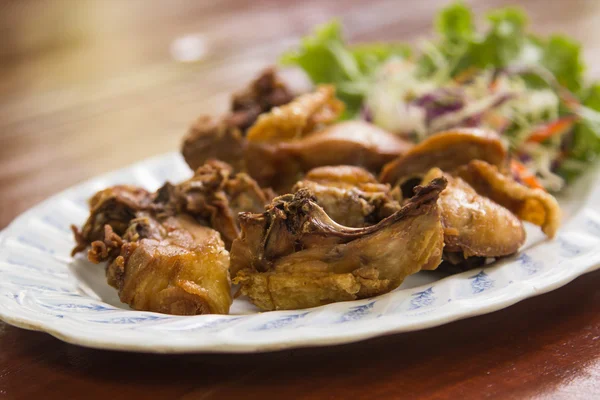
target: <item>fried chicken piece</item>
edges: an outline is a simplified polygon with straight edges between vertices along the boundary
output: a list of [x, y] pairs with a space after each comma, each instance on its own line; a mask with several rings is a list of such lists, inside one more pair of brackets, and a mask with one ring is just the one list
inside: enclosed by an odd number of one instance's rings
[[251, 126], [252, 126], [260, 114], [271, 111], [275, 107], [282, 106], [292, 101], [294, 96], [288, 88], [278, 77], [275, 68], [271, 67], [263, 70], [257, 78], [246, 88], [234, 94], [232, 98], [231, 109], [231, 114], [226, 117], [228, 125], [237, 127], [244, 132]]
[[211, 159], [217, 159], [226, 162], [234, 167], [236, 171], [241, 171], [245, 169], [244, 158], [244, 154], [246, 146], [246, 141], [243, 131], [238, 127], [230, 124], [225, 120], [221, 120], [208, 116], [200, 116], [190, 128], [183, 140], [181, 152], [186, 162], [192, 170], [195, 170]]
[[279, 192], [286, 192], [309, 170], [316, 167], [330, 165], [355, 165], [364, 167], [377, 174], [384, 164], [405, 153], [412, 145], [399, 137], [365, 122], [351, 121], [324, 127], [338, 119], [344, 104], [335, 98], [333, 86], [320, 86], [313, 92], [304, 94], [293, 99], [289, 90], [278, 79], [271, 69], [267, 74], [263, 75], [241, 94], [234, 97], [232, 112], [220, 119], [203, 116], [196, 121], [184, 139], [182, 149], [183, 157], [192, 169], [196, 169], [210, 159], [218, 159], [232, 165], [235, 171], [245, 171], [263, 187], [270, 187]]
[[279, 142], [297, 139], [312, 131], [318, 126], [331, 123], [338, 119], [344, 109], [344, 103], [335, 97], [335, 87], [331, 85], [320, 85], [315, 91], [301, 95], [289, 103], [280, 107], [273, 108], [270, 112], [260, 115], [255, 124], [250, 127], [247, 134], [248, 140], [254, 142]]
[[[200, 223], [219, 231], [228, 249], [239, 233], [237, 222], [237, 214], [242, 211], [261, 212], [275, 195], [272, 191], [261, 189], [254, 180], [244, 173], [234, 173], [231, 165], [215, 160], [211, 160], [199, 168], [192, 178], [175, 185], [168, 182], [155, 193], [151, 193], [141, 188], [132, 186], [120, 185], [100, 191], [90, 201], [90, 216], [80, 232], [73, 226], [77, 245], [73, 250], [73, 255], [83, 250], [95, 242], [97, 246], [105, 246], [108, 252], [115, 246], [106, 245], [106, 241], [112, 242], [112, 233], [122, 237], [130, 222], [142, 212], [146, 212], [161, 219], [170, 216], [185, 214], [192, 216]], [[98, 255], [89, 258], [95, 262], [101, 262], [96, 260]], [[106, 231], [106, 226], [110, 226], [110, 231]]]
[[193, 124], [184, 138], [181, 151], [184, 158], [191, 169], [195, 170], [211, 159], [217, 159], [229, 163], [237, 172], [245, 169], [243, 157], [246, 145], [246, 131], [256, 120], [261, 113], [269, 112], [273, 107], [281, 106], [290, 102], [294, 96], [286, 86], [277, 76], [273, 68], [267, 68], [248, 87], [234, 95], [232, 99], [231, 110], [228, 114], [218, 119], [207, 116], [201, 116]]
[[457, 253], [461, 256], [462, 261], [473, 256], [487, 258], [506, 256], [515, 253], [524, 243], [526, 237], [524, 228], [520, 220], [507, 209], [480, 195], [468, 184], [459, 177], [454, 177], [444, 173], [439, 168], [434, 168], [427, 173], [423, 180], [423, 185], [437, 178], [443, 177], [448, 181], [448, 185], [441, 193], [438, 200], [438, 205], [441, 211], [442, 224], [444, 228], [444, 258], [453, 263], [458, 260], [447, 253]]
[[229, 256], [223, 240], [230, 244], [239, 234], [235, 216], [242, 210], [262, 211], [265, 204], [275, 195], [268, 191], [264, 191], [245, 173], [234, 174], [231, 165], [212, 160], [200, 167], [192, 178], [177, 185], [167, 183], [154, 194], [132, 186], [117, 186], [98, 192], [90, 201], [91, 214], [81, 232], [74, 228], [77, 243], [74, 253], [89, 247], [88, 259], [95, 263], [108, 262], [107, 281], [119, 290], [120, 300], [137, 309], [176, 314], [227, 313], [230, 305]]
[[388, 183], [392, 185], [402, 184], [409, 179], [417, 177], [422, 178], [426, 172], [435, 167], [447, 172], [451, 172], [473, 160], [483, 160], [504, 170], [507, 165], [507, 151], [496, 133], [479, 129], [460, 128], [434, 134], [412, 148], [407, 152], [384, 166], [379, 178], [381, 182]]
[[230, 293], [229, 256], [219, 235], [215, 230], [199, 225], [189, 216], [170, 217], [160, 223], [148, 215], [134, 219], [123, 238], [119, 255], [110, 264], [107, 269], [107, 281], [118, 290], [120, 300], [137, 310], [149, 311], [179, 315], [192, 315], [213, 313], [227, 314], [232, 301]]
[[232, 167], [225, 163], [215, 160], [211, 160], [198, 168], [192, 178], [177, 185], [172, 185], [168, 183], [158, 191], [157, 202], [164, 204], [164, 208], [172, 215], [185, 213], [193, 216], [219, 232], [228, 249], [239, 233], [237, 222], [237, 216], [240, 211], [261, 212], [274, 195], [271, 191], [262, 190], [253, 179], [244, 173], [233, 173]]
[[249, 142], [245, 154], [248, 173], [263, 187], [272, 187], [279, 192], [288, 191], [298, 180], [302, 179], [304, 173], [316, 167], [335, 165], [352, 165], [362, 167], [372, 172], [379, 172], [380, 168], [386, 163], [405, 153], [412, 145], [399, 137], [364, 121], [348, 121], [332, 125], [320, 131], [311, 133], [299, 139], [274, 143], [266, 143]]
[[103, 241], [105, 234], [105, 226], [109, 225], [118, 236], [123, 234], [138, 211], [145, 210], [151, 206], [152, 200], [152, 196], [150, 192], [138, 187], [127, 185], [118, 185], [97, 192], [89, 201], [90, 215], [80, 231], [74, 226], [71, 227], [74, 233], [76, 245], [72, 251], [72, 256], [84, 250], [95, 241]]
[[308, 189], [316, 199], [317, 204], [322, 207], [329, 217], [339, 224], [350, 227], [362, 227], [374, 224], [397, 211], [401, 207], [392, 197], [389, 185], [378, 183], [375, 177], [363, 168], [351, 166], [329, 166], [312, 169], [308, 172], [303, 180], [297, 182], [291, 192], [296, 192], [302, 189]]
[[541, 227], [542, 231], [550, 238], [554, 237], [561, 223], [561, 211], [557, 201], [553, 196], [541, 189], [533, 189], [516, 182], [513, 178], [501, 173], [496, 166], [480, 160], [474, 160], [459, 169], [457, 174], [480, 194], [505, 207], [522, 220], [530, 222]]
[[264, 310], [306, 308], [339, 301], [363, 298], [385, 293], [399, 286], [405, 277], [422, 269], [435, 269], [441, 261], [443, 245], [443, 233], [437, 201], [439, 195], [446, 185], [444, 178], [440, 178], [423, 187], [419, 187], [416, 194], [407, 204], [394, 214], [375, 225], [362, 228], [345, 227], [334, 222], [316, 202], [308, 190], [302, 190], [292, 195], [285, 195], [275, 199], [263, 214], [240, 213], [241, 236], [234, 241], [231, 252], [231, 271], [235, 278], [234, 282], [241, 284], [240, 292], [248, 296], [253, 303]]

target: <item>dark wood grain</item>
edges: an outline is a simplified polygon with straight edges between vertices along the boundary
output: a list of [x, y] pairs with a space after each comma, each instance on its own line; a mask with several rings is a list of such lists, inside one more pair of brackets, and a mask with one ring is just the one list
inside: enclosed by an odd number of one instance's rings
[[[15, 1], [0, 0], [0, 227], [6, 226], [15, 216], [50, 195], [83, 180], [155, 154], [177, 149], [183, 132], [197, 114], [223, 111], [230, 91], [240, 86], [314, 25], [337, 15], [344, 21], [348, 37], [355, 41], [400, 39], [412, 42], [430, 33], [433, 13], [444, 1], [242, 1], [93, 1], [89, 0]], [[600, 398], [600, 272], [589, 274], [554, 292], [522, 302], [506, 310], [428, 330], [386, 337], [350, 345], [251, 355], [194, 355], [184, 356], [144, 355], [91, 350], [63, 343], [46, 334], [22, 330], [0, 323], [0, 395], [9, 398], [214, 399], [241, 398], [365, 399], [382, 398]], [[563, 32], [583, 42], [590, 75], [600, 77], [600, 1], [530, 0], [521, 5], [529, 12], [533, 29], [542, 33]], [[202, 35], [208, 48], [203, 60], [193, 63], [176, 63], [168, 49], [176, 38], [189, 34]], [[512, 1], [484, 0], [471, 2], [478, 13]]]

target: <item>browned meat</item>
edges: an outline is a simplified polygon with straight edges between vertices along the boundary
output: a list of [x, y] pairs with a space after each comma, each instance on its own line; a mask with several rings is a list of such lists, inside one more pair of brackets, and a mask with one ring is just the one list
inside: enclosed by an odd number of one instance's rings
[[273, 196], [272, 192], [264, 191], [245, 173], [234, 174], [231, 165], [212, 160], [200, 167], [192, 178], [177, 185], [167, 183], [155, 193], [129, 186], [118, 186], [98, 192], [90, 201], [91, 214], [81, 232], [74, 228], [77, 243], [74, 253], [89, 247], [88, 258], [95, 263], [108, 261], [107, 281], [119, 290], [120, 299], [135, 309], [178, 314], [227, 313], [230, 305], [229, 255], [225, 248], [224, 240], [230, 245], [239, 232], [235, 217], [241, 210], [260, 212]]
[[457, 168], [468, 163], [473, 160], [483, 160], [502, 169], [506, 167], [507, 159], [507, 151], [497, 135], [491, 132], [477, 129], [462, 128], [441, 132], [431, 136], [412, 148], [407, 152], [384, 166], [380, 176], [380, 181], [394, 185], [400, 184], [409, 179], [422, 176], [432, 168], [437, 167], [444, 171], [451, 172]]
[[304, 180], [300, 181], [292, 188], [292, 192], [296, 192], [302, 189], [308, 189], [315, 198], [318, 205], [322, 207], [331, 219], [342, 225], [350, 227], [361, 227], [375, 224], [384, 218], [391, 215], [399, 209], [400, 205], [391, 197], [389, 185], [379, 184], [373, 175], [360, 167], [348, 166], [330, 166], [316, 168], [308, 172]]
[[121, 240], [120, 253], [110, 264], [107, 270], [108, 282], [118, 289], [120, 300], [134, 309], [180, 315], [191, 315], [212, 313], [227, 314], [232, 301], [230, 293], [229, 256], [217, 232], [207, 227], [200, 226], [192, 219], [186, 216], [170, 217], [160, 223], [147, 215], [132, 220], [129, 229]]
[[397, 136], [387, 132], [371, 124], [360, 121], [349, 121], [332, 125], [323, 130], [309, 134], [299, 139], [275, 143], [265, 143], [249, 142], [245, 155], [246, 159], [246, 166], [249, 173], [262, 187], [272, 187], [277, 191], [283, 192], [289, 190], [295, 182], [302, 178], [304, 173], [316, 167], [332, 165], [353, 165], [363, 167], [372, 172], [378, 172], [383, 165], [404, 153], [410, 148], [411, 144]]
[[90, 211], [90, 215], [80, 231], [74, 225], [72, 228], [75, 236], [76, 244], [72, 252], [72, 255], [84, 250], [93, 242], [98, 240], [103, 241], [105, 233], [105, 226], [109, 225], [114, 232], [118, 235], [122, 235], [129, 225], [129, 222], [136, 216], [136, 212], [147, 209], [151, 206], [152, 200], [152, 194], [142, 188], [126, 185], [118, 185], [98, 192], [89, 200]]
[[294, 96], [284, 83], [278, 78], [274, 68], [267, 68], [245, 89], [235, 94], [232, 99], [231, 110], [231, 114], [226, 118], [228, 125], [236, 127], [244, 131], [254, 124], [259, 115], [266, 112], [269, 112], [272, 108], [281, 106], [292, 101]]
[[[261, 212], [274, 196], [273, 191], [261, 189], [254, 180], [244, 173], [233, 173], [232, 167], [222, 162], [211, 160], [197, 170], [194, 176], [188, 180], [175, 185], [167, 183], [155, 193], [150, 193], [143, 189], [131, 186], [117, 186], [100, 191], [90, 201], [90, 216], [80, 232], [74, 227], [77, 246], [73, 249], [73, 254], [83, 250], [96, 241], [103, 243], [110, 238], [112, 232], [121, 237], [132, 219], [145, 212], [161, 219], [170, 216], [185, 214], [192, 216], [200, 223], [217, 230], [228, 248], [239, 233], [237, 222], [237, 216], [240, 211]], [[110, 232], [106, 230], [106, 226], [110, 226]]]
[[238, 235], [237, 216], [240, 211], [261, 212], [266, 204], [274, 197], [271, 191], [263, 191], [254, 180], [244, 173], [234, 174], [231, 166], [222, 162], [211, 160], [196, 170], [195, 174], [192, 178], [177, 185], [168, 184], [159, 190], [157, 198], [172, 215], [184, 213], [194, 216], [198, 220], [218, 231], [226, 245], [228, 249], [233, 241]]
[[195, 170], [211, 159], [217, 159], [231, 164], [238, 171], [245, 169], [244, 162], [244, 153], [246, 145], [246, 141], [242, 130], [227, 123], [227, 121], [217, 119], [207, 116], [201, 116], [194, 123], [187, 134], [184, 138], [182, 148], [182, 154], [186, 162], [191, 169]]
[[540, 226], [543, 232], [550, 238], [554, 237], [561, 223], [561, 213], [560, 208], [555, 198], [541, 189], [532, 189], [521, 184], [500, 172], [497, 167], [476, 159], [458, 170], [458, 175], [472, 186], [478, 193], [507, 208], [522, 220], [527, 221]]
[[246, 143], [245, 135], [247, 129], [252, 126], [260, 114], [270, 111], [274, 107], [281, 106], [293, 100], [293, 95], [288, 89], [277, 77], [273, 67], [263, 71], [248, 87], [233, 96], [230, 113], [218, 119], [207, 116], [201, 116], [193, 124], [184, 138], [182, 148], [182, 156], [194, 171], [210, 159], [217, 159], [231, 164], [237, 172], [245, 169], [243, 156]]
[[350, 228], [334, 223], [306, 189], [293, 194], [277, 197], [263, 214], [241, 213], [240, 218], [242, 234], [233, 244], [231, 252], [231, 270], [236, 282], [241, 284], [241, 293], [248, 296], [253, 303], [265, 310], [305, 308], [333, 302], [367, 297], [385, 293], [400, 285], [406, 276], [423, 269], [434, 269], [440, 264], [443, 245], [443, 234], [437, 202], [437, 198], [447, 183], [442, 177], [418, 189], [416, 195], [396, 213], [373, 226], [362, 228]]
[[446, 253], [457, 253], [462, 256], [463, 260], [470, 257], [498, 257], [505, 256], [515, 253], [525, 242], [525, 232], [520, 220], [507, 209], [480, 195], [462, 179], [444, 174], [439, 168], [434, 168], [427, 173], [423, 180], [424, 184], [443, 176], [448, 181], [448, 185], [439, 197], [438, 204], [440, 208], [444, 230], [444, 259], [455, 260]]
[[247, 134], [248, 140], [254, 142], [281, 142], [300, 138], [310, 132], [323, 125], [329, 124], [338, 119], [344, 109], [344, 104], [335, 97], [335, 88], [329, 84], [317, 87], [315, 91], [301, 95], [288, 104], [274, 108], [270, 112], [260, 115], [255, 124], [250, 127]]
[[[199, 118], [184, 139], [182, 153], [190, 168], [196, 169], [212, 158], [230, 163], [236, 171], [246, 171], [263, 187], [271, 187], [280, 192], [287, 192], [306, 171], [319, 166], [344, 164], [361, 166], [378, 173], [382, 166], [407, 151], [411, 144], [398, 137], [365, 122], [355, 121], [342, 123], [322, 129], [325, 125], [335, 122], [343, 110], [343, 103], [336, 99], [333, 86], [320, 86], [313, 92], [301, 95], [292, 100], [288, 90], [276, 79], [272, 71], [255, 81], [243, 94], [234, 98], [233, 111], [243, 116], [230, 115], [218, 120], [207, 117]], [[262, 91], [257, 88], [265, 86], [268, 90]]]

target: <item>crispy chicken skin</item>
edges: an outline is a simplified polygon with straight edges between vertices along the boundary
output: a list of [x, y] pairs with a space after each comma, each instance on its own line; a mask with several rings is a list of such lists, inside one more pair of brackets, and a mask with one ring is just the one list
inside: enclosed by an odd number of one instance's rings
[[436, 167], [446, 172], [450, 172], [461, 166], [468, 164], [471, 160], [483, 160], [502, 169], [506, 168], [507, 158], [507, 152], [498, 135], [492, 132], [479, 129], [459, 128], [434, 134], [413, 147], [407, 152], [384, 166], [379, 178], [381, 182], [395, 185], [415, 177], [421, 177], [432, 168]]
[[396, 213], [372, 226], [361, 228], [346, 227], [335, 223], [315, 201], [308, 190], [302, 190], [292, 195], [285, 195], [275, 199], [263, 214], [241, 213], [240, 218], [242, 232], [240, 237], [234, 241], [231, 252], [231, 271], [240, 287], [241, 294], [247, 295], [254, 304], [264, 310], [306, 308], [333, 302], [367, 297], [385, 293], [399, 286], [405, 277], [422, 269], [435, 269], [441, 261], [443, 246], [443, 232], [436, 200], [447, 183], [443, 177], [432, 181], [429, 185], [418, 188], [415, 196]]
[[335, 97], [335, 88], [331, 85], [322, 85], [317, 87], [315, 91], [301, 95], [289, 103], [282, 106], [273, 108], [270, 112], [260, 115], [254, 124], [248, 130], [247, 137], [250, 142], [267, 142], [272, 141], [277, 142], [297, 139], [314, 130], [319, 126], [329, 124], [338, 119], [344, 109], [344, 103]]
[[438, 204], [441, 211], [442, 224], [444, 228], [445, 255], [449, 253], [459, 253], [463, 260], [469, 257], [498, 257], [505, 256], [515, 253], [524, 243], [526, 237], [524, 228], [520, 220], [507, 209], [480, 195], [470, 186], [459, 177], [454, 177], [444, 173], [439, 168], [434, 168], [427, 173], [423, 180], [423, 185], [442, 176], [449, 182], [446, 188], [439, 196]]
[[351, 165], [362, 167], [372, 172], [378, 172], [384, 164], [405, 153], [412, 145], [408, 142], [371, 124], [361, 121], [348, 121], [332, 125], [322, 130], [308, 134], [299, 139], [276, 142], [249, 142], [245, 154], [247, 171], [262, 187], [271, 187], [280, 192], [288, 191], [307, 171], [320, 166]]
[[138, 187], [127, 185], [118, 185], [97, 192], [89, 201], [90, 214], [80, 232], [74, 225], [72, 228], [75, 237], [76, 245], [72, 251], [72, 255], [84, 250], [93, 242], [99, 240], [103, 240], [105, 232], [105, 226], [108, 224], [117, 235], [122, 235], [129, 225], [129, 222], [135, 217], [137, 212], [148, 209], [151, 205], [152, 201], [152, 196], [150, 192]]
[[561, 211], [555, 197], [540, 189], [533, 189], [520, 184], [510, 177], [501, 173], [497, 167], [480, 160], [475, 160], [458, 170], [458, 176], [468, 183], [481, 195], [489, 198], [496, 203], [501, 205], [509, 210], [522, 220], [530, 222], [541, 227], [542, 231], [551, 239], [555, 236], [561, 222]]
[[161, 222], [146, 211], [137, 211], [137, 217], [131, 219], [123, 235], [117, 235], [110, 225], [105, 225], [102, 239], [92, 242], [87, 258], [94, 263], [108, 262], [106, 273], [108, 283], [118, 290], [120, 300], [134, 309], [181, 315], [191, 315], [211, 313], [227, 314], [231, 303], [229, 269], [229, 255], [218, 232], [208, 227], [198, 224], [192, 217], [184, 215], [164, 217]]
[[112, 236], [112, 244], [120, 242], [119, 255], [111, 261], [107, 269], [107, 281], [118, 290], [120, 300], [134, 309], [180, 315], [192, 315], [212, 313], [227, 314], [232, 301], [230, 293], [229, 264], [229, 256], [219, 235], [215, 230], [197, 224], [192, 218], [187, 216], [169, 217], [160, 223], [149, 216], [142, 216], [133, 220], [123, 238]]
[[353, 166], [328, 166], [313, 169], [306, 174], [305, 178], [294, 185], [291, 192], [296, 192], [302, 189], [308, 189], [315, 198], [318, 205], [322, 207], [329, 217], [339, 224], [350, 227], [362, 227], [374, 224], [397, 211], [401, 206], [393, 199], [389, 185], [380, 184], [372, 174], [362, 168]]
[[[365, 187], [370, 184], [380, 185], [375, 176], [363, 168], [350, 165], [338, 165], [334, 166], [325, 166], [315, 168], [307, 172], [305, 179], [318, 183], [337, 186], [335, 187], [345, 188], [358, 186]], [[382, 185], [380, 186], [384, 187], [387, 185]]]
[[261, 73], [248, 87], [235, 94], [232, 99], [230, 112], [219, 119], [204, 115], [198, 118], [193, 124], [184, 138], [182, 146], [182, 154], [191, 169], [195, 170], [211, 159], [217, 159], [231, 164], [237, 172], [245, 169], [243, 156], [246, 144], [246, 131], [256, 120], [261, 113], [269, 112], [273, 108], [289, 103], [293, 98], [292, 94], [281, 80], [279, 80], [273, 68], [268, 68]]

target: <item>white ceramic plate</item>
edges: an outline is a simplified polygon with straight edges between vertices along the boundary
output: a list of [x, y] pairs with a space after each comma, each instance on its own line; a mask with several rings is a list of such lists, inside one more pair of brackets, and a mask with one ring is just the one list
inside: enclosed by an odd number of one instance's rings
[[120, 303], [115, 290], [106, 284], [103, 267], [69, 255], [73, 242], [69, 224], [81, 225], [87, 215], [87, 199], [98, 190], [119, 183], [129, 183], [156, 190], [165, 180], [179, 181], [192, 175], [178, 154], [170, 153], [92, 180], [54, 196], [20, 216], [0, 234], [0, 319], [23, 328], [44, 331], [70, 343], [99, 348], [149, 352], [256, 352], [304, 346], [319, 346], [352, 342], [386, 334], [416, 330], [439, 325], [452, 321], [501, 309], [526, 298], [558, 288], [579, 276], [600, 267], [600, 172], [592, 171], [583, 178], [560, 200], [565, 213], [565, 224], [554, 241], [547, 241], [536, 227], [528, 226], [528, 243], [518, 255], [488, 267], [450, 276], [434, 272], [422, 272], [411, 277], [398, 289], [385, 295], [366, 300], [338, 303], [305, 310], [260, 313], [244, 299], [235, 299], [231, 316], [213, 315], [185, 317], [135, 311]]

